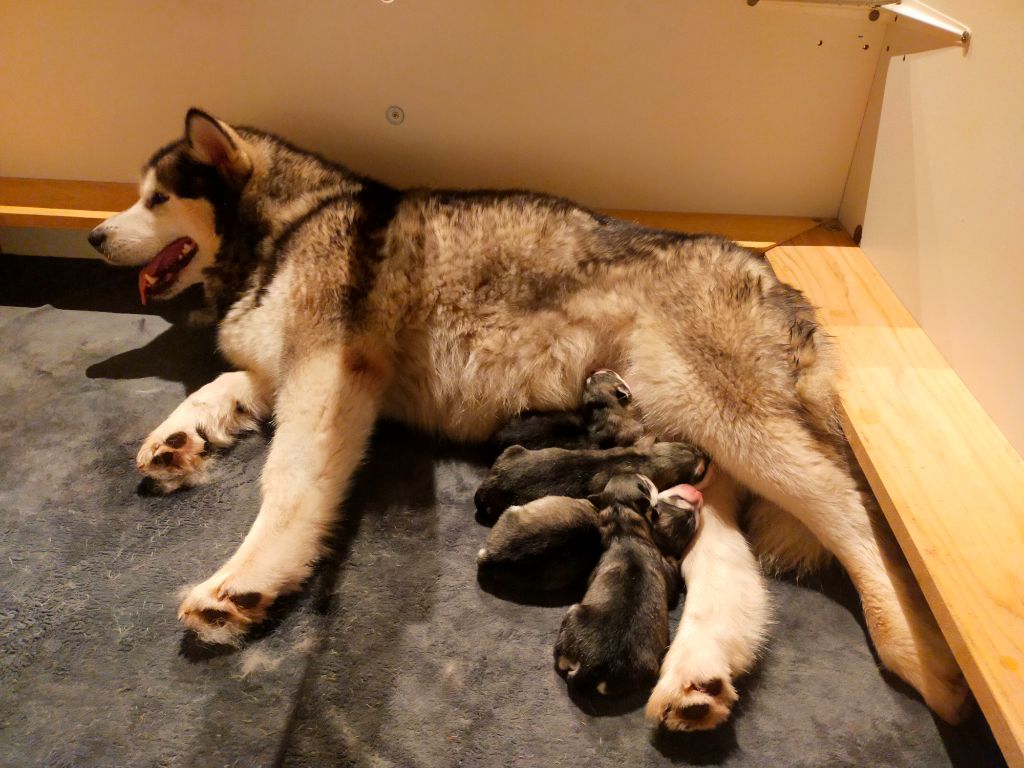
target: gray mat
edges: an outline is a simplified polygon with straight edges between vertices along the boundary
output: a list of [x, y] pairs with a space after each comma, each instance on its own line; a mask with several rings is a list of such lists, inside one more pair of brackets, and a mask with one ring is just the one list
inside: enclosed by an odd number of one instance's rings
[[728, 726], [710, 734], [670, 736], [653, 733], [629, 704], [601, 711], [571, 702], [551, 663], [551, 649], [565, 606], [520, 604], [486, 593], [475, 579], [474, 555], [487, 533], [473, 518], [472, 495], [486, 468], [477, 452], [437, 443], [393, 425], [381, 425], [336, 537], [336, 554], [320, 567], [306, 591], [284, 603], [242, 651], [217, 655], [192, 647], [175, 622], [176, 593], [183, 584], [205, 578], [237, 545], [258, 508], [258, 475], [269, 437], [254, 434], [218, 460], [212, 484], [165, 498], [144, 495], [132, 464], [138, 443], [188, 392], [212, 377], [218, 368], [208, 335], [171, 327], [165, 317], [133, 314], [133, 276], [86, 263], [0, 257], [0, 651], [0, 766], [231, 766], [296, 765], [409, 766], [657, 766], [675, 764], [750, 766], [985, 766], [1003, 764], [981, 717], [958, 730], [939, 725], [915, 695], [878, 672], [848, 581], [834, 573], [817, 586], [772, 582], [776, 616], [771, 643], [756, 673], [742, 682], [739, 710]]

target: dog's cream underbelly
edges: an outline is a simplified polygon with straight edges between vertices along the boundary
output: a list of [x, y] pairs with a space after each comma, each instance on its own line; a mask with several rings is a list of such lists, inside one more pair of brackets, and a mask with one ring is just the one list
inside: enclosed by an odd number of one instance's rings
[[485, 317], [442, 317], [434, 327], [407, 332], [400, 340], [394, 383], [386, 395], [382, 414], [455, 439], [483, 440], [512, 415], [526, 409], [563, 409], [576, 406], [585, 376], [597, 367], [619, 367], [621, 345], [613, 323], [601, 323], [584, 314], [560, 310], [516, 314], [493, 313]]

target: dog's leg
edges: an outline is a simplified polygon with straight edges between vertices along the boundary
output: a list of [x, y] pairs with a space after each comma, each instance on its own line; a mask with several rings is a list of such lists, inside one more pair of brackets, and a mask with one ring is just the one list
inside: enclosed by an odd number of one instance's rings
[[261, 509], [249, 533], [235, 554], [209, 579], [191, 589], [179, 608], [179, 619], [205, 642], [236, 643], [248, 627], [264, 618], [266, 610], [278, 596], [297, 590], [324, 551], [324, 538], [336, 516], [340, 500], [361, 457], [375, 420], [381, 380], [364, 355], [349, 356], [336, 349], [310, 355], [291, 367], [278, 394], [275, 412], [277, 427], [263, 475]]
[[649, 699], [646, 710], [648, 718], [671, 729], [694, 730], [714, 728], [726, 720], [738, 696], [731, 679], [750, 669], [765, 635], [770, 609], [766, 587], [760, 570], [737, 523], [738, 500], [735, 485], [723, 472], [705, 491], [705, 504], [701, 528], [681, 567], [688, 588], [680, 626], [662, 665], [660, 678]]
[[767, 427], [760, 440], [750, 440], [751, 455], [739, 459], [734, 471], [749, 486], [798, 518], [842, 563], [858, 589], [870, 634], [883, 664], [920, 692], [927, 704], [948, 723], [960, 722], [970, 709], [969, 689], [888, 527], [873, 500], [858, 481], [856, 465], [847, 447], [843, 451], [815, 440], [797, 420], [778, 420]]
[[765, 572], [771, 574], [792, 573], [799, 578], [817, 572], [832, 560], [831, 554], [808, 528], [793, 516], [768, 500], [758, 496], [753, 498], [744, 516], [743, 527], [749, 541]]
[[176, 408], [165, 421], [146, 438], [136, 458], [138, 470], [152, 479], [156, 487], [165, 493], [205, 481], [210, 446], [226, 447], [233, 443], [236, 434], [256, 428], [269, 412], [270, 394], [251, 373], [238, 371], [223, 374], [191, 395]]

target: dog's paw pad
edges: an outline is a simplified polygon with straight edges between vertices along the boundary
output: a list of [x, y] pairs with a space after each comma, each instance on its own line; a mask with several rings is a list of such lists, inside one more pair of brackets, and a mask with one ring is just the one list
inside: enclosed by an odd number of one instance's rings
[[223, 585], [216, 587], [207, 582], [191, 589], [181, 603], [178, 614], [179, 620], [203, 641], [210, 644], [227, 645], [237, 645], [250, 627], [264, 620], [266, 609], [273, 599], [261, 592], [233, 590]]
[[646, 709], [648, 719], [658, 725], [671, 730], [689, 731], [694, 730], [709, 730], [717, 727], [727, 720], [738, 697], [731, 681], [722, 678], [685, 682], [663, 677], [653, 691]]
[[148, 438], [138, 453], [136, 461], [139, 471], [151, 478], [159, 490], [168, 492], [184, 486], [194, 485], [202, 480], [210, 447], [205, 435], [200, 428], [186, 430], [176, 430], [164, 435], [159, 429]]

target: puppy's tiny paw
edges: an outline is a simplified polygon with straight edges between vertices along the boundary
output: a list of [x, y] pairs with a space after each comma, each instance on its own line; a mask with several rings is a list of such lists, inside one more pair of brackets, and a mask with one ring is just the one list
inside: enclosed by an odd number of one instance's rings
[[727, 677], [717, 677], [696, 681], [686, 681], [671, 674], [661, 678], [652, 693], [646, 708], [647, 719], [657, 725], [676, 731], [707, 730], [716, 728], [728, 719], [738, 696], [732, 683]]
[[152, 479], [156, 487], [164, 493], [168, 493], [179, 488], [195, 485], [204, 480], [210, 445], [201, 429], [197, 427], [169, 430], [161, 426], [148, 437], [137, 455], [136, 463], [140, 472]]

